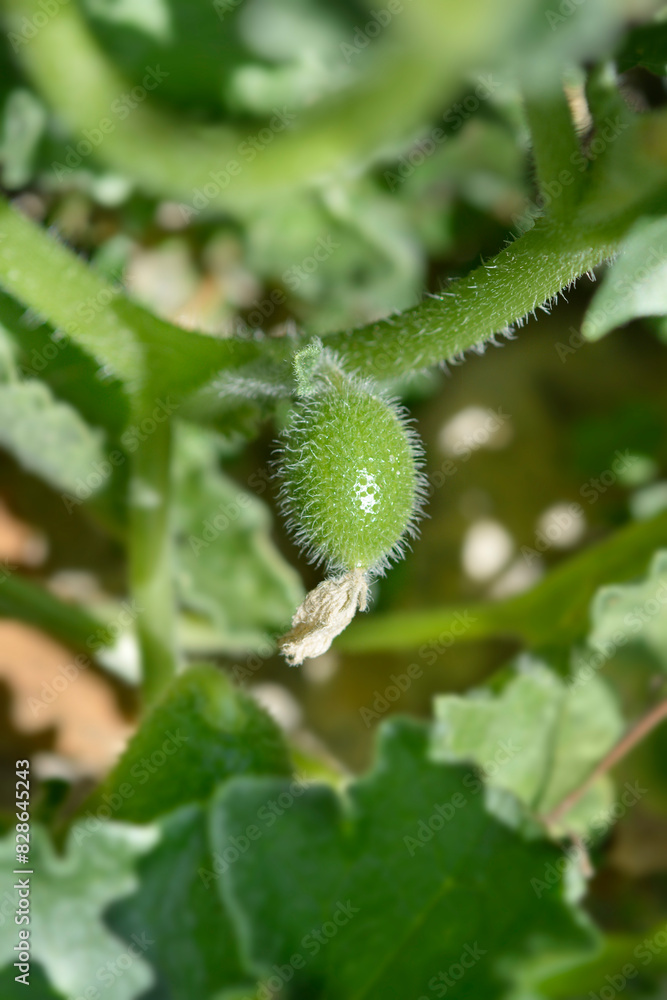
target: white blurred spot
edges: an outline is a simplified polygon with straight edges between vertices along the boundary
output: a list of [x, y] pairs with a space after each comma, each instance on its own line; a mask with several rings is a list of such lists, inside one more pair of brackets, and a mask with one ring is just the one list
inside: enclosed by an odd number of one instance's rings
[[482, 581], [490, 579], [503, 569], [513, 554], [515, 541], [505, 527], [497, 521], [485, 519], [476, 522], [468, 529], [464, 537], [461, 557], [463, 569], [472, 580]]
[[566, 503], [557, 503], [544, 510], [538, 519], [537, 530], [556, 548], [567, 548], [571, 547], [581, 540], [586, 530], [586, 520], [582, 509], [578, 504]]
[[111, 647], [101, 647], [96, 654], [96, 660], [110, 672], [118, 676], [129, 684], [138, 685], [141, 680], [141, 659], [139, 647], [135, 635], [129, 632], [122, 633]]
[[535, 584], [543, 575], [543, 568], [539, 560], [529, 564], [523, 559], [517, 558], [493, 584], [488, 592], [490, 597], [499, 599], [523, 592]]
[[502, 412], [502, 408], [495, 410], [478, 406], [470, 406], [463, 409], [446, 421], [439, 432], [438, 439], [439, 446], [445, 454], [463, 456], [482, 448], [497, 449], [505, 447], [512, 438], [513, 433], [509, 417]]
[[337, 655], [330, 651], [318, 657], [306, 660], [302, 667], [302, 671], [307, 681], [317, 684], [324, 684], [331, 680], [338, 670], [339, 666], [339, 659]]
[[302, 719], [302, 708], [290, 692], [283, 686], [272, 683], [262, 683], [254, 686], [250, 689], [250, 693], [255, 699], [272, 717], [284, 731], [291, 732], [300, 726]]
[[103, 206], [113, 208], [123, 204], [131, 194], [133, 186], [128, 178], [112, 174], [104, 174], [94, 178], [91, 182], [91, 192], [95, 200]]
[[155, 214], [155, 221], [160, 228], [170, 231], [177, 231], [186, 228], [189, 223], [189, 219], [187, 207], [180, 203], [169, 201], [163, 201], [158, 204]]
[[172, 237], [154, 249], [136, 249], [127, 266], [125, 278], [128, 289], [143, 304], [151, 308], [161, 316], [169, 318], [186, 304], [197, 288], [198, 276], [188, 246], [182, 238]]
[[61, 600], [92, 604], [109, 599], [100, 586], [99, 582], [93, 574], [85, 570], [69, 569], [61, 569], [51, 575], [47, 582], [48, 589]]
[[643, 520], [651, 518], [667, 508], [667, 481], [661, 481], [645, 487], [632, 494], [629, 503], [631, 514], [635, 520]]

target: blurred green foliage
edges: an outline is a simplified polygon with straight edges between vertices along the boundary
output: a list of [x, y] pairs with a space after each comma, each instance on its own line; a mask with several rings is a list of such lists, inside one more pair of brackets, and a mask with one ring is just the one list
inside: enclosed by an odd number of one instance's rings
[[[0, 464], [3, 501], [51, 544], [40, 563], [0, 563], [0, 612], [84, 651], [94, 670], [134, 714], [135, 733], [115, 767], [91, 788], [72, 767], [58, 780], [40, 756], [52, 734], [19, 732], [7, 692], [2, 775], [0, 994], [14, 997], [14, 761], [33, 755], [31, 995], [134, 1000], [396, 997], [534, 1000], [626, 994], [656, 1000], [666, 990], [667, 792], [664, 725], [611, 767], [606, 755], [635, 721], [662, 704], [666, 653], [667, 444], [665, 250], [667, 123], [665, 9], [650, 0], [510, 0], [393, 0], [385, 5], [317, 0], [2, 0], [0, 50], [0, 383]], [[430, 517], [407, 560], [373, 586], [373, 613], [352, 625], [328, 655], [292, 672], [275, 656], [275, 638], [316, 580], [277, 519], [271, 440], [287, 420], [295, 390], [291, 361], [313, 335], [410, 406], [425, 442]], [[84, 570], [96, 583], [76, 604], [53, 592], [59, 575]], [[383, 719], [395, 710], [428, 717], [435, 696], [434, 722]], [[256, 702], [267, 701], [285, 731]]]

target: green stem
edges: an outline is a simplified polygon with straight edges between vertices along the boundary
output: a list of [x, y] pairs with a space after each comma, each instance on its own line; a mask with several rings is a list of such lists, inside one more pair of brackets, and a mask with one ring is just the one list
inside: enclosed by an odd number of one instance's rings
[[[245, 364], [262, 356], [260, 344], [236, 339], [219, 339], [179, 328], [155, 316], [113, 287], [67, 247], [0, 198], [0, 285], [18, 301], [34, 310], [54, 327], [62, 331], [94, 358], [107, 375], [112, 375], [122, 382], [129, 395], [154, 401], [157, 394], [179, 396], [198, 388], [220, 370]], [[286, 349], [284, 344], [275, 348], [274, 356], [279, 359]]]
[[428, 609], [414, 612], [398, 611], [358, 619], [335, 641], [338, 649], [354, 652], [415, 648], [446, 633], [455, 634], [460, 642], [495, 636], [514, 638], [534, 648], [556, 642], [563, 646], [586, 635], [590, 602], [599, 586], [638, 576], [644, 572], [654, 551], [667, 542], [667, 511], [649, 520], [631, 524], [617, 531], [608, 539], [561, 563], [531, 590], [501, 601]]
[[[54, 327], [65, 331], [109, 373], [134, 388], [139, 384], [143, 369], [143, 360], [141, 347], [132, 331], [113, 310], [112, 305], [117, 294], [108, 283], [75, 254], [6, 202], [0, 198], [0, 285], [16, 299], [50, 321]], [[95, 318], [92, 323], [87, 317], [90, 310]]]
[[526, 94], [525, 109], [532, 140], [532, 149], [541, 201], [551, 219], [558, 221], [571, 218], [582, 191], [584, 174], [574, 169], [581, 152], [569, 105], [564, 90], [538, 97]]
[[[277, 123], [274, 136], [252, 159], [243, 152], [249, 136], [245, 130], [228, 126], [202, 127], [162, 111], [148, 98], [121, 119], [113, 110], [132, 85], [120, 75], [96, 43], [75, 3], [62, 6], [16, 54], [39, 90], [75, 133], [97, 128], [103, 119], [111, 123], [94, 155], [137, 180], [146, 190], [192, 202], [196, 191], [207, 185], [214, 193], [204, 195], [204, 208], [239, 212], [286, 190], [312, 185], [313, 179], [344, 174], [411, 136], [448, 97], [453, 97], [470, 66], [483, 65], [489, 50], [513, 30], [512, 18], [492, 0], [480, 0], [456, 10], [438, 0], [422, 0], [406, 5], [367, 58], [349, 46], [357, 65], [367, 70], [356, 85], [339, 96], [300, 113], [288, 128]], [[23, 21], [42, 14], [39, 0], [2, 0], [8, 31], [19, 33]]]
[[372, 323], [358, 329], [325, 337], [324, 343], [342, 354], [351, 367], [377, 378], [389, 378], [427, 368], [481, 346], [495, 334], [506, 330], [540, 307], [577, 279], [615, 254], [626, 231], [635, 216], [618, 220], [608, 227], [585, 231], [542, 221], [502, 251], [489, 263], [480, 266], [469, 275], [453, 283], [450, 290], [429, 298], [398, 316]]
[[34, 626], [60, 640], [76, 650], [84, 651], [90, 656], [91, 644], [88, 640], [95, 639], [98, 643], [107, 634], [104, 624], [79, 607], [60, 601], [47, 590], [12, 572], [0, 581], [0, 617], [21, 621]]
[[175, 648], [175, 604], [173, 586], [173, 569], [169, 519], [170, 505], [171, 424], [166, 420], [155, 424], [155, 429], [142, 435], [143, 439], [132, 457], [132, 470], [130, 484], [130, 567], [131, 588], [140, 612], [137, 621], [137, 631], [142, 659], [144, 697], [149, 704], [157, 699], [176, 673], [177, 663]]

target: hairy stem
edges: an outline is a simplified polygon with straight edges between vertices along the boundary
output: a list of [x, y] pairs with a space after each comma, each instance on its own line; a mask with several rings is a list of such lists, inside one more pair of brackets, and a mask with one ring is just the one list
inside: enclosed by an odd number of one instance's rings
[[477, 268], [468, 276], [454, 282], [449, 290], [429, 298], [398, 316], [379, 321], [350, 332], [335, 334], [324, 339], [325, 346], [338, 350], [354, 369], [381, 379], [421, 370], [479, 347], [496, 333], [504, 331], [546, 303], [574, 281], [615, 254], [632, 220], [624, 217], [608, 227], [582, 231], [543, 220], [497, 255], [492, 261]]
[[[112, 286], [66, 246], [0, 198], [0, 284], [14, 299], [28, 307], [90, 354], [103, 370], [105, 378], [100, 384], [101, 392], [111, 375], [121, 381], [130, 396], [153, 400], [158, 393], [179, 395], [196, 389], [217, 372], [228, 367], [236, 367], [263, 356], [259, 344], [237, 339], [219, 339], [179, 328], [157, 317], [126, 297], [118, 286]], [[279, 360], [286, 349], [284, 345], [274, 348], [274, 357]]]

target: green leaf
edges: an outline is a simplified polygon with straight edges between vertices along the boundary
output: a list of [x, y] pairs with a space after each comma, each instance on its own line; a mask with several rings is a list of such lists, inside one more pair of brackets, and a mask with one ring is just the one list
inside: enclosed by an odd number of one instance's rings
[[11, 91], [6, 100], [2, 118], [2, 134], [0, 140], [0, 161], [2, 165], [2, 183], [8, 189], [21, 188], [30, 181], [33, 170], [33, 159], [45, 126], [47, 115], [43, 105], [29, 89], [18, 88]]
[[645, 577], [639, 582], [619, 584], [601, 588], [594, 598], [591, 609], [592, 626], [588, 638], [588, 644], [608, 657], [616, 649], [623, 646], [640, 644], [646, 646], [662, 666], [667, 670], [667, 548], [656, 552]]
[[11, 337], [16, 349], [19, 372], [27, 379], [40, 379], [46, 382], [56, 396], [74, 406], [88, 423], [105, 429], [115, 441], [129, 419], [129, 400], [120, 382], [113, 379], [100, 379], [100, 369], [91, 356], [70, 338], [57, 332], [47, 323], [39, 322], [34, 314], [4, 292], [0, 292], [0, 321]]
[[[49, 983], [48, 979], [40, 964], [34, 961], [31, 965], [29, 981], [29, 994], [30, 1000], [66, 1000], [61, 992], [55, 992]], [[15, 976], [18, 970], [11, 965], [0, 970], [0, 995], [5, 1000], [20, 1000], [26, 996], [25, 987], [22, 982], [17, 982]]]
[[[128, 951], [128, 946], [108, 930], [102, 922], [101, 913], [108, 904], [132, 891], [137, 883], [133, 871], [135, 858], [155, 843], [155, 831], [100, 823], [95, 831], [75, 826], [71, 829], [64, 856], [57, 855], [45, 830], [34, 823], [31, 828], [30, 855], [32, 875], [19, 876], [12, 874], [15, 864], [15, 832], [0, 842], [0, 893], [3, 899], [19, 900], [14, 886], [21, 877], [30, 879], [30, 949], [33, 959], [42, 965], [54, 989], [68, 996], [83, 996], [88, 989], [104, 987], [105, 1000], [130, 1000], [151, 984], [152, 974], [141, 951]], [[17, 956], [13, 949], [18, 940], [18, 929], [13, 920], [4, 920], [0, 926], [0, 966], [12, 963]], [[122, 975], [112, 965], [122, 958]]]
[[75, 409], [66, 403], [56, 400], [48, 387], [37, 380], [0, 386], [0, 445], [12, 454], [24, 468], [43, 479], [57, 491], [73, 492], [90, 481], [100, 485], [105, 482], [100, 475], [91, 480], [96, 464], [104, 461], [103, 433], [88, 426]]
[[[489, 786], [511, 792], [538, 818], [547, 814], [586, 779], [592, 770], [623, 734], [624, 726], [615, 698], [600, 678], [592, 677], [582, 684], [566, 683], [542, 663], [525, 657], [519, 660], [515, 673], [497, 697], [484, 689], [463, 696], [445, 695], [435, 699], [435, 725], [431, 746], [432, 760], [450, 763], [469, 761], [477, 765]], [[613, 790], [609, 779], [601, 779], [559, 822], [559, 830], [587, 834], [593, 821], [613, 803]]]
[[617, 53], [616, 58], [617, 68], [621, 73], [638, 66], [642, 67], [659, 76], [667, 75], [667, 23], [662, 21], [637, 26], [628, 33]]
[[[270, 537], [271, 521], [268, 509], [264, 503], [223, 475], [220, 469], [221, 449], [216, 435], [179, 423], [175, 470], [174, 521], [176, 533], [177, 586], [182, 606], [201, 616], [217, 630], [216, 648], [238, 650], [265, 648], [270, 636], [286, 626], [304, 595], [298, 575], [276, 549]], [[265, 485], [267, 477], [254, 476], [260, 485]]]
[[[550, 890], [542, 880], [561, 855], [552, 845], [537, 841], [527, 842], [485, 812], [483, 801], [465, 782], [470, 772], [426, 762], [427, 732], [415, 723], [393, 721], [383, 726], [377, 764], [370, 775], [349, 787], [344, 801], [331, 788], [314, 787], [295, 798], [283, 783], [264, 779], [238, 779], [223, 790], [212, 810], [212, 844], [222, 857], [234, 842], [239, 848], [220, 884], [238, 925], [244, 955], [258, 976], [270, 977], [269, 984], [288, 982], [293, 996], [395, 1000], [433, 994], [451, 969], [455, 980], [464, 976], [459, 995], [491, 1000], [503, 996], [523, 957], [542, 951], [587, 953], [593, 939], [581, 916], [565, 901], [563, 885], [556, 879]], [[539, 896], [531, 880], [544, 884]], [[252, 825], [260, 835], [249, 837]]]
[[581, 327], [583, 335], [592, 340], [597, 340], [613, 329], [638, 317], [661, 316], [667, 314], [667, 218], [644, 219], [634, 225], [621, 245], [618, 258], [611, 266], [600, 289], [591, 302]]
[[114, 905], [106, 914], [107, 922], [115, 932], [131, 942], [133, 935], [145, 934], [154, 942], [150, 951], [151, 960], [171, 1000], [191, 1000], [194, 996], [203, 1000], [224, 987], [245, 982], [247, 978], [242, 969], [233, 927], [219, 896], [210, 883], [216, 879], [207, 834], [207, 816], [199, 806], [188, 806], [168, 816], [161, 825], [162, 836], [159, 844], [139, 862], [137, 873], [139, 885], [135, 894]]
[[[664, 977], [667, 972], [667, 952], [657, 942], [664, 942], [665, 926], [664, 921], [651, 927], [630, 933], [613, 933], [606, 935], [600, 952], [584, 963], [559, 974], [557, 970], [547, 971], [545, 978], [539, 977], [539, 997], [557, 1000], [570, 1000], [574, 997], [600, 997], [602, 990], [602, 984], [609, 985], [610, 981], [618, 984], [623, 979], [622, 991], [631, 979], [632, 986], [628, 993], [635, 1000], [660, 1000], [664, 991]], [[632, 970], [628, 976], [628, 965]], [[532, 995], [524, 1000], [532, 1000]]]
[[290, 774], [290, 765], [287, 750], [278, 727], [255, 701], [235, 688], [220, 670], [206, 665], [190, 668], [176, 679], [146, 717], [121, 758], [87, 806], [86, 815], [101, 807], [112, 810], [114, 818], [137, 822], [147, 822], [184, 804], [205, 801], [220, 783], [237, 774]]

